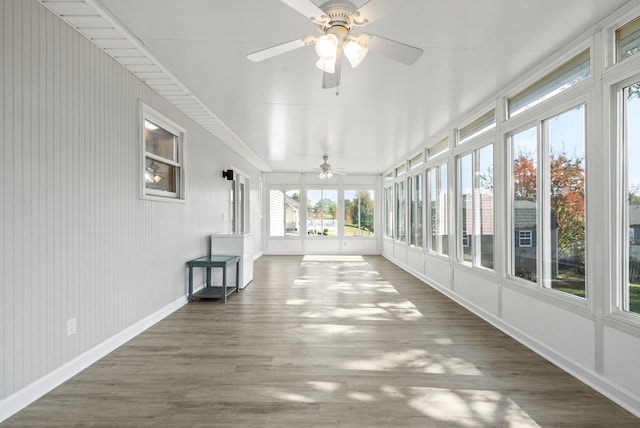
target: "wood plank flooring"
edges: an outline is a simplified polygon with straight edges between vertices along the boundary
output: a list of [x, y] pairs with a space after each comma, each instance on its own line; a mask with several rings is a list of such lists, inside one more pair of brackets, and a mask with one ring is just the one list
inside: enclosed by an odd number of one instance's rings
[[187, 305], [8, 420], [6, 427], [111, 427], [564, 427], [639, 427], [639, 419], [379, 256], [263, 256], [255, 262], [255, 281], [239, 293], [231, 296], [226, 304], [204, 300]]

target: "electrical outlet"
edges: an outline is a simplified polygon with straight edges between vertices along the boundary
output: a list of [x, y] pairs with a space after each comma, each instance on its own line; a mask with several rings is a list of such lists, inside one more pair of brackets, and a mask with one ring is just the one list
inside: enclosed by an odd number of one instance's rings
[[75, 334], [76, 334], [76, 318], [72, 318], [67, 321], [67, 336], [71, 336]]

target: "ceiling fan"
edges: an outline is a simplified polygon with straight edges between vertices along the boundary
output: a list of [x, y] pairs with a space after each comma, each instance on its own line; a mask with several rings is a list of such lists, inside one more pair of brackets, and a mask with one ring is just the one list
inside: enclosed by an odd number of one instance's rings
[[318, 166], [320, 167], [315, 169], [320, 171], [319, 175], [318, 175], [320, 179], [330, 178], [334, 175], [347, 175], [344, 173], [336, 170], [332, 168], [330, 164], [329, 165], [327, 161], [329, 156], [325, 155], [323, 157], [323, 163]]
[[367, 33], [351, 34], [353, 27], [362, 27], [382, 17], [394, 9], [402, 7], [413, 0], [371, 0], [358, 8], [350, 1], [342, 0], [330, 0], [318, 6], [310, 0], [280, 0], [311, 20], [317, 27], [321, 34], [320, 36], [307, 36], [246, 55], [249, 60], [256, 62], [262, 61], [298, 48], [314, 44], [319, 57], [316, 66], [323, 71], [322, 88], [338, 87], [340, 81], [341, 59], [345, 55], [354, 69], [370, 51], [408, 65], [415, 63], [422, 54], [423, 50], [403, 43]]

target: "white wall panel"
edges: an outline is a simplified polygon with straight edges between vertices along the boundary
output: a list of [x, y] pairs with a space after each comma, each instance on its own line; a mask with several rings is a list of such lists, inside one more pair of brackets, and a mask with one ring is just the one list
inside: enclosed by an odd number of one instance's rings
[[266, 243], [266, 252], [272, 254], [302, 254], [302, 240], [297, 238], [290, 239], [268, 239]]
[[407, 261], [407, 246], [405, 243], [396, 241], [394, 239], [394, 257], [401, 265], [405, 265], [406, 267]]
[[379, 239], [367, 239], [351, 238], [347, 239], [343, 238], [341, 241], [341, 253], [354, 254], [380, 254], [379, 245], [378, 246]]
[[470, 268], [465, 266], [454, 265], [454, 292], [467, 301], [472, 302], [476, 306], [496, 317], [499, 317], [500, 287], [496, 280], [496, 277], [491, 274], [481, 275]]
[[605, 368], [604, 366], [605, 375], [617, 384], [619, 384], [640, 398], [640, 394], [636, 392], [640, 390], [640, 372], [637, 368], [640, 361], [640, 338], [609, 327], [604, 327], [604, 334]]
[[338, 254], [340, 251], [340, 241], [336, 238], [328, 238], [319, 237], [315, 238], [310, 238], [303, 240], [303, 246], [305, 254]]
[[425, 256], [424, 249], [410, 246], [407, 250], [407, 264], [410, 269], [416, 273], [423, 275], [425, 274]]
[[502, 287], [502, 318], [505, 323], [539, 343], [544, 345], [578, 365], [591, 370], [595, 369], [595, 322], [580, 315], [574, 314], [566, 310], [510, 288]]
[[[0, 45], [3, 53], [0, 68], [0, 184], [1, 196], [0, 223], [0, 400], [15, 392], [186, 294], [185, 260], [207, 254], [210, 234], [228, 227], [216, 213], [228, 202], [227, 182], [221, 176], [222, 169], [231, 162], [251, 174], [252, 192], [257, 195], [259, 172], [245, 160], [191, 120], [111, 58], [35, 1], [7, 0], [0, 3]], [[183, 204], [140, 199], [140, 105], [141, 100], [187, 129], [186, 153], [187, 199]], [[257, 208], [251, 215], [252, 230], [259, 237], [263, 235]], [[77, 318], [77, 334], [67, 337], [67, 319]], [[262, 252], [261, 238], [255, 248]]]
[[445, 257], [428, 254], [425, 257], [425, 275], [428, 279], [430, 281], [442, 287], [449, 289], [453, 289], [451, 270], [451, 262]]

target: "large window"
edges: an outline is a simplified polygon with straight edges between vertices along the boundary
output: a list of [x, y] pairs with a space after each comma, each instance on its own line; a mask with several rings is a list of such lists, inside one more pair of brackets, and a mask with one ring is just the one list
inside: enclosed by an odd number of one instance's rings
[[461, 240], [462, 254], [462, 260], [471, 263], [473, 260], [473, 252], [474, 248], [473, 241], [473, 214], [474, 210], [473, 197], [473, 154], [468, 154], [461, 157], [459, 161], [459, 174], [460, 180], [459, 191], [460, 199], [459, 203], [460, 229], [459, 235]]
[[344, 236], [374, 236], [374, 190], [344, 190]]
[[427, 172], [429, 179], [429, 215], [430, 219], [429, 224], [429, 229], [431, 238], [429, 244], [429, 249], [433, 252], [438, 252], [438, 241], [436, 232], [437, 230], [437, 201], [438, 171], [437, 167], [431, 169]]
[[406, 241], [405, 230], [405, 220], [406, 198], [406, 193], [405, 184], [404, 180], [396, 183], [396, 220], [395, 229], [396, 233], [395, 236], [398, 241], [404, 242]]
[[624, 145], [626, 149], [626, 176], [627, 188], [625, 194], [628, 231], [627, 247], [626, 280], [622, 289], [620, 304], [623, 310], [640, 314], [640, 164], [638, 160], [640, 156], [640, 105], [640, 81], [624, 88], [622, 100], [623, 100], [622, 122]]
[[548, 165], [545, 175], [545, 183], [549, 183], [549, 201], [545, 199], [544, 222], [548, 242], [545, 247], [545, 286], [583, 297], [586, 293], [585, 282], [585, 239], [586, 235], [585, 208], [585, 106], [580, 106], [543, 122], [549, 139], [549, 147], [547, 155]]
[[459, 224], [460, 229], [459, 233], [461, 248], [459, 252], [462, 261], [487, 268], [493, 269], [494, 257], [494, 211], [493, 188], [493, 145], [491, 144], [461, 157], [459, 163], [460, 172], [459, 207], [458, 215], [460, 219]]
[[385, 236], [389, 238], [393, 238], [393, 223], [394, 225], [393, 217], [394, 219], [393, 212], [393, 187], [390, 186], [385, 188]]
[[429, 221], [431, 239], [429, 245], [432, 252], [443, 255], [448, 255], [448, 235], [449, 231], [448, 220], [447, 169], [447, 164], [444, 164], [430, 168], [426, 171], [429, 178], [429, 193], [430, 215], [431, 220]]
[[274, 237], [295, 236], [299, 236], [300, 226], [300, 190], [284, 190], [272, 189], [270, 192], [270, 236]]
[[538, 127], [533, 127], [512, 136], [512, 177], [513, 181], [512, 208], [513, 245], [512, 272], [515, 276], [537, 283], [546, 288], [552, 288], [581, 297], [586, 297], [585, 272], [585, 106], [581, 105], [573, 109], [541, 122], [543, 139], [538, 134]]
[[423, 174], [420, 173], [409, 178], [410, 188], [410, 209], [409, 214], [410, 236], [410, 244], [419, 247], [423, 247]]
[[438, 199], [437, 239], [439, 240], [440, 254], [445, 255], [449, 255], [448, 246], [448, 236], [449, 232], [448, 219], [448, 179], [447, 164], [444, 164], [439, 167], [440, 172], [439, 176]]
[[169, 200], [177, 200], [184, 199], [184, 179], [183, 150], [185, 130], [148, 106], [144, 105], [143, 110], [143, 187], [143, 198], [157, 198]]
[[494, 269], [494, 233], [495, 229], [494, 210], [494, 206], [493, 145], [488, 145], [475, 152], [476, 154], [476, 159], [474, 172], [475, 186], [477, 193], [477, 200], [473, 199], [477, 203], [474, 213], [475, 224], [479, 226], [479, 235], [476, 235], [476, 247], [479, 247], [476, 256], [479, 252], [480, 262], [480, 266], [491, 269]]
[[[538, 257], [535, 236], [538, 222], [537, 199], [538, 195], [537, 178], [538, 172], [537, 127], [532, 127], [511, 137], [512, 145], [512, 177], [513, 181], [512, 206], [512, 223], [514, 242], [512, 261], [512, 273], [516, 276], [537, 283], [537, 261]], [[520, 245], [521, 230], [530, 238], [525, 241], [525, 246]]]
[[309, 189], [307, 192], [307, 234], [321, 236], [337, 236], [337, 190], [333, 189]]

